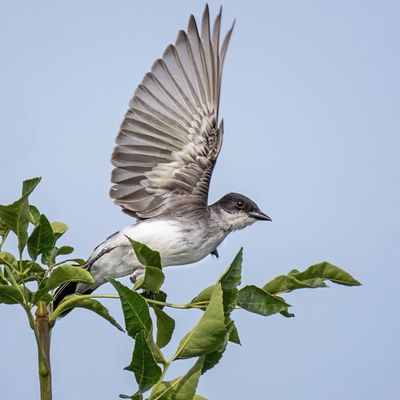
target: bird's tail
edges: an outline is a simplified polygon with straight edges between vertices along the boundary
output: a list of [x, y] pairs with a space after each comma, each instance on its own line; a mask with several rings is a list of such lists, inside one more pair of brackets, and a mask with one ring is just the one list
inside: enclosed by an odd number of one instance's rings
[[[60, 303], [64, 300], [65, 297], [76, 293], [79, 294], [91, 294], [93, 291], [93, 289], [87, 288], [82, 288], [84, 289], [78, 288], [78, 285], [83, 286], [77, 282], [69, 282], [64, 284], [57, 288], [54, 294], [53, 307], [53, 309], [56, 309]], [[63, 317], [73, 310], [68, 310], [60, 314], [60, 317]], [[81, 289], [79, 290], [76, 289]]]

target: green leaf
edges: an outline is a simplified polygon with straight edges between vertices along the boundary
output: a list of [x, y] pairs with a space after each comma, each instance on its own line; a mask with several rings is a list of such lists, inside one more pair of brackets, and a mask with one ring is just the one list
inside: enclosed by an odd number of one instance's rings
[[40, 289], [35, 293], [34, 298], [34, 303], [40, 300], [45, 294], [59, 286], [64, 283], [69, 282], [79, 282], [86, 283], [90, 285], [94, 283], [92, 275], [87, 271], [83, 268], [69, 265], [62, 265], [53, 270], [48, 279], [44, 287]]
[[70, 246], [62, 246], [59, 248], [57, 248], [56, 252], [56, 256], [63, 255], [68, 255], [74, 252], [74, 248]]
[[20, 291], [25, 290], [21, 286], [19, 291], [15, 286], [0, 284], [0, 303], [7, 304], [16, 304], [21, 303], [21, 305], [24, 301]]
[[54, 234], [55, 240], [56, 241], [68, 230], [68, 226], [65, 224], [61, 222], [51, 222], [51, 226]]
[[241, 345], [241, 343], [237, 328], [233, 320], [232, 323], [229, 336], [228, 339], [231, 342], [236, 344]]
[[275, 278], [266, 284], [263, 289], [271, 294], [277, 294], [291, 291], [296, 289], [309, 288], [315, 288], [328, 287], [321, 278], [309, 279], [302, 281], [297, 279], [292, 275], [282, 275]]
[[210, 302], [201, 318], [194, 328], [181, 340], [176, 355], [180, 358], [188, 358], [210, 353], [218, 349], [225, 338], [225, 321], [223, 305], [222, 292], [221, 284], [217, 284], [215, 287], [211, 297]]
[[142, 286], [148, 290], [155, 293], [159, 292], [160, 289], [165, 279], [164, 273], [159, 269], [155, 267], [146, 266], [143, 284]]
[[139, 391], [144, 392], [150, 389], [159, 379], [161, 375], [161, 368], [157, 364], [149, 347], [142, 330], [136, 334], [135, 345], [130, 365], [124, 369], [126, 369], [134, 373], [137, 382], [139, 386]]
[[[272, 294], [288, 292], [296, 289], [309, 288], [314, 288], [327, 287], [324, 281], [329, 280], [334, 283], [351, 286], [357, 286], [361, 284], [344, 270], [327, 262], [323, 262], [307, 268], [304, 272], [301, 272], [296, 269], [292, 270], [286, 275], [282, 275], [275, 278], [266, 284], [263, 288], [265, 290]], [[291, 316], [289, 313], [284, 316]]]
[[29, 223], [29, 206], [28, 202], [27, 197], [23, 197], [12, 204], [4, 206], [0, 204], [0, 217], [5, 225], [6, 225], [17, 235], [18, 239], [18, 249], [21, 254], [27, 242], [28, 236], [27, 230]]
[[24, 197], [28, 197], [33, 191], [39, 183], [41, 181], [41, 177], [37, 177], [30, 179], [26, 180], [23, 182], [22, 191], [22, 196]]
[[143, 396], [142, 394], [138, 392], [138, 393], [133, 394], [135, 395], [129, 396], [124, 394], [120, 394], [119, 397], [120, 398], [124, 399], [139, 400], [143, 400]]
[[127, 332], [134, 339], [139, 331], [143, 330], [148, 335], [152, 329], [152, 322], [149, 311], [149, 308], [144, 298], [121, 283], [110, 277], [105, 278], [113, 285], [119, 294], [125, 320], [125, 324]]
[[0, 284], [8, 285], [8, 282], [4, 276], [3, 273], [2, 269], [0, 269]]
[[[159, 292], [155, 293], [152, 294], [152, 299], [156, 300], [157, 301], [165, 303], [167, 298], [167, 293], [164, 292], [160, 290]], [[155, 307], [161, 309], [161, 310], [166, 306], [159, 304], [151, 304], [151, 305], [154, 309]], [[146, 297], [145, 293], [141, 293], [142, 296]]]
[[165, 277], [162, 271], [160, 254], [156, 251], [154, 251], [147, 246], [130, 238], [127, 235], [126, 237], [130, 242], [133, 249], [138, 260], [145, 268], [145, 273], [142, 279], [139, 279], [134, 286], [135, 290], [141, 287], [143, 287], [151, 292], [158, 293], [163, 283], [164, 283]]
[[238, 304], [245, 310], [265, 316], [269, 316], [286, 310], [291, 306], [281, 299], [277, 297], [270, 294], [261, 288], [253, 285], [243, 287], [239, 292]]
[[109, 322], [119, 330], [123, 332], [125, 331], [118, 323], [109, 313], [108, 309], [104, 305], [98, 301], [94, 299], [89, 298], [85, 298], [80, 295], [73, 295], [65, 298], [52, 313], [49, 319], [50, 324], [54, 324], [58, 316], [68, 310], [75, 308], [84, 308], [92, 311], [96, 313], [103, 318]]
[[34, 225], [35, 226], [39, 225], [40, 221], [40, 218], [41, 214], [39, 210], [35, 206], [31, 205], [29, 205], [29, 213], [30, 213], [29, 217], [30, 223]]
[[319, 278], [329, 280], [334, 283], [349, 286], [358, 286], [362, 284], [355, 279], [348, 273], [342, 269], [328, 262], [321, 262], [321, 263], [313, 265], [308, 268], [303, 272], [295, 272], [290, 275], [301, 281], [306, 281]]
[[153, 250], [149, 248], [149, 247], [126, 236], [130, 242], [133, 248], [135, 253], [138, 260], [143, 266], [150, 267], [154, 267], [160, 269], [162, 268], [161, 264], [161, 260], [159, 252]]
[[3, 243], [5, 239], [10, 231], [10, 229], [4, 221], [0, 218], [0, 236], [2, 237]]
[[13, 270], [18, 271], [18, 263], [14, 256], [11, 253], [7, 252], [0, 252], [0, 265], [6, 265]]
[[29, 208], [28, 197], [40, 181], [41, 178], [35, 178], [23, 181], [22, 196], [20, 199], [9, 205], [0, 205], [0, 209], [1, 229], [3, 233], [8, 229], [10, 229], [18, 236], [18, 248], [21, 255], [27, 243], [28, 235], [27, 231], [29, 223], [30, 212]]
[[[237, 287], [241, 284], [241, 272], [243, 257], [243, 251], [242, 247], [230, 265], [218, 280], [217, 283], [220, 283], [223, 290], [223, 299], [225, 316], [228, 316], [235, 307], [237, 303], [238, 295], [238, 291]], [[215, 284], [204, 289], [193, 299], [192, 299], [191, 303], [206, 302], [210, 300], [213, 291], [215, 287]]]
[[163, 354], [160, 349], [155, 342], [153, 337], [151, 333], [150, 333], [147, 338], [147, 341], [149, 348], [151, 351], [156, 362], [162, 364], [166, 365], [166, 361]]
[[74, 262], [77, 264], [73, 266], [83, 266], [87, 263], [86, 262], [84, 259], [78, 258], [71, 258], [73, 259], [69, 259], [62, 261], [65, 262]]
[[233, 321], [230, 321], [226, 327], [226, 331], [224, 340], [221, 344], [217, 350], [206, 355], [201, 373], [203, 374], [207, 371], [211, 369], [216, 365], [218, 364], [222, 357], [227, 347], [228, 341], [229, 338], [234, 325], [233, 326]]
[[212, 294], [215, 287], [215, 285], [212, 285], [202, 290], [196, 297], [191, 300], [191, 303], [196, 303], [209, 302]]
[[17, 274], [15, 277], [17, 283], [26, 283], [31, 281], [35, 281], [42, 280], [44, 277], [46, 271], [38, 264], [31, 260], [22, 260], [20, 263], [22, 274]]
[[158, 347], [162, 348], [166, 346], [170, 342], [173, 332], [175, 328], [175, 320], [159, 308], [154, 306], [153, 309], [157, 319], [157, 333], [156, 342]]
[[193, 400], [208, 400], [204, 397], [196, 394], [193, 398]]
[[51, 251], [54, 246], [55, 240], [52, 228], [49, 222], [43, 213], [40, 217], [40, 223], [35, 228], [29, 238], [27, 243], [28, 245], [28, 250], [29, 254], [33, 260], [36, 260], [39, 254], [47, 254]]
[[243, 257], [243, 248], [241, 248], [231, 264], [221, 277], [219, 281], [221, 284], [223, 291], [223, 299], [225, 316], [228, 316], [236, 306], [238, 298], [238, 291], [237, 287], [241, 284], [241, 272]]
[[295, 317], [295, 314], [291, 313], [290, 313], [286, 310], [284, 310], [280, 312], [281, 315], [287, 318], [291, 318]]
[[155, 386], [150, 396], [149, 400], [190, 400], [194, 398], [203, 365], [204, 360], [204, 356], [198, 359], [193, 367], [184, 375], [174, 380], [170, 381], [161, 382], [161, 384]]

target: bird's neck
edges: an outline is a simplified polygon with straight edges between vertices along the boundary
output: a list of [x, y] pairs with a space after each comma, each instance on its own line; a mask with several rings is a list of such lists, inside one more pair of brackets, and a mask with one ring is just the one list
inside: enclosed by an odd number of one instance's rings
[[214, 205], [209, 206], [209, 216], [210, 222], [216, 226], [220, 229], [228, 233], [233, 231], [242, 229], [249, 225], [253, 222], [248, 216], [238, 213], [233, 214], [226, 211], [217, 204], [212, 204]]

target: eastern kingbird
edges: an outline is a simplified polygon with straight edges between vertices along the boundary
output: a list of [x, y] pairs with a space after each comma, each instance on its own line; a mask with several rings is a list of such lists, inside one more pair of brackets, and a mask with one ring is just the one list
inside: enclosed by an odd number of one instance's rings
[[86, 265], [95, 280], [93, 285], [70, 283], [59, 288], [56, 294], [55, 306], [67, 295], [73, 293], [90, 293], [105, 282], [105, 276], [119, 277], [130, 275], [133, 282], [144, 274], [143, 266], [139, 263], [126, 236], [144, 244], [160, 252], [163, 267], [195, 263], [210, 254], [218, 256], [217, 248], [230, 232], [243, 228], [258, 220], [272, 221], [251, 199], [239, 193], [229, 193], [208, 207], [208, 195], [211, 175], [221, 148], [223, 136], [223, 120], [219, 123], [218, 113], [223, 66], [234, 23], [220, 44], [221, 10], [216, 18], [211, 32], [208, 6], [205, 7], [199, 32], [194, 16], [190, 17], [187, 31], [180, 31], [174, 45], [169, 45], [161, 58], [157, 59], [135, 92], [116, 139], [116, 145], [112, 154], [112, 184], [110, 195], [123, 211], [136, 218], [137, 222], [112, 235], [94, 250]]

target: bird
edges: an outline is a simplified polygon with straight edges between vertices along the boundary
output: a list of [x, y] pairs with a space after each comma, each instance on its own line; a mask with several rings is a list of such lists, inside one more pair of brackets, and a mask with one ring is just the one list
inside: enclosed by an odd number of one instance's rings
[[199, 29], [193, 14], [189, 19], [187, 30], [180, 30], [175, 43], [168, 46], [161, 57], [156, 60], [135, 91], [118, 133], [111, 160], [114, 167], [112, 171], [110, 196], [123, 211], [136, 219], [136, 223], [130, 225], [113, 234], [95, 248], [84, 266], [93, 276], [94, 281], [92, 285], [70, 282], [59, 287], [55, 294], [55, 308], [68, 294], [89, 294], [106, 282], [106, 277], [118, 278], [129, 275], [133, 283], [143, 276], [145, 270], [136, 257], [128, 237], [159, 252], [163, 267], [192, 264], [211, 254], [218, 257], [218, 247], [231, 232], [242, 229], [259, 220], [271, 221], [270, 217], [261, 211], [254, 201], [240, 193], [229, 193], [214, 203], [208, 206], [208, 196], [211, 176], [222, 146], [224, 127], [223, 119], [219, 120], [219, 106], [223, 65], [234, 27], [235, 20], [222, 41], [221, 37], [222, 6], [211, 28], [209, 8], [206, 4]]

